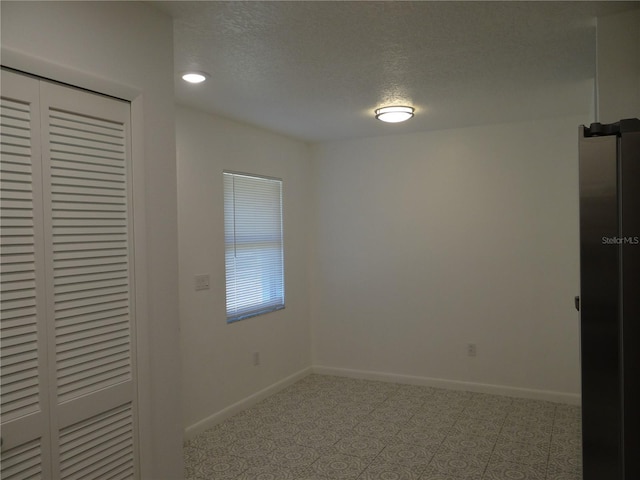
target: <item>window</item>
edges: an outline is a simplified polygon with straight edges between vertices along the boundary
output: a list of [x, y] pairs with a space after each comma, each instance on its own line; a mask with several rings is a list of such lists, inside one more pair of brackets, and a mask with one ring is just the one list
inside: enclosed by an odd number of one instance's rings
[[226, 265], [226, 302], [227, 322], [232, 322], [284, 308], [284, 284], [282, 222], [282, 180], [237, 173], [224, 172], [225, 259]]

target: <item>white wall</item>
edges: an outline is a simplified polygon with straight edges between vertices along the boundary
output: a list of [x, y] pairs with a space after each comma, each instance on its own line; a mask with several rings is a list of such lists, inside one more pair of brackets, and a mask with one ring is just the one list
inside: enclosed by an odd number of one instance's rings
[[178, 326], [176, 177], [174, 124], [172, 23], [169, 17], [153, 8], [138, 2], [3, 2], [1, 6], [2, 26], [1, 30], [2, 64], [46, 77], [132, 100], [135, 237], [136, 287], [139, 356], [141, 460], [143, 479], [182, 479], [182, 428], [180, 414], [180, 367]]
[[597, 53], [599, 123], [611, 123], [626, 118], [640, 118], [640, 8], [635, 10], [598, 18]]
[[[578, 125], [590, 121], [590, 89], [584, 91], [585, 114], [568, 118], [363, 139], [323, 144], [314, 147], [314, 170], [315, 214], [312, 295], [313, 364], [329, 372], [345, 369], [359, 375], [369, 372], [431, 384], [436, 379], [465, 383], [463, 387], [483, 389], [478, 384], [501, 386], [503, 392], [578, 402], [579, 384], [579, 322], [572, 300], [579, 292], [578, 174], [577, 139]], [[466, 356], [466, 343], [477, 343], [477, 357]]]
[[[198, 432], [224, 418], [225, 410], [252, 395], [310, 367], [310, 339], [308, 289], [310, 185], [310, 153], [307, 144], [215, 116], [180, 107], [177, 111], [176, 130], [177, 139], [181, 318], [184, 422], [188, 436]], [[223, 184], [223, 169], [282, 178], [286, 308], [282, 310], [230, 324], [226, 324], [225, 292]], [[210, 290], [195, 291], [193, 278], [197, 274], [209, 274], [211, 278]], [[261, 365], [253, 366], [253, 352], [260, 352]]]

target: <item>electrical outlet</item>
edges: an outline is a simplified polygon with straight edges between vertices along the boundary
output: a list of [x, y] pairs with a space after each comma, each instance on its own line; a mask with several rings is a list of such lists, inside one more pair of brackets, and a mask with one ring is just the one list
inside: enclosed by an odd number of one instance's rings
[[201, 275], [196, 275], [195, 278], [195, 290], [204, 290], [209, 289], [210, 285], [210, 276], [207, 274], [203, 274]]
[[475, 357], [477, 353], [476, 343], [470, 343], [468, 344], [467, 345], [467, 355], [471, 357]]
[[260, 365], [260, 353], [258, 352], [254, 352], [253, 355], [253, 365], [256, 366]]

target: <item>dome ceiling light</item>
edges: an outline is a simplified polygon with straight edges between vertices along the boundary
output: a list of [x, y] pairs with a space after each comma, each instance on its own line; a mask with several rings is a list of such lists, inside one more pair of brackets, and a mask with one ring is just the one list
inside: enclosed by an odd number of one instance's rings
[[413, 107], [405, 106], [387, 106], [375, 110], [375, 117], [380, 120], [385, 122], [392, 123], [397, 123], [405, 121], [413, 117], [415, 109]]

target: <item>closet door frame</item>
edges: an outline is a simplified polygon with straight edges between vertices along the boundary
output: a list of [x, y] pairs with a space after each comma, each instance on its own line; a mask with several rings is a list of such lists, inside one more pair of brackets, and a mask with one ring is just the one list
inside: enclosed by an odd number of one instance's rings
[[144, 142], [144, 108], [145, 96], [140, 89], [81, 71], [50, 62], [42, 58], [31, 57], [22, 53], [2, 48], [2, 67], [19, 74], [33, 76], [128, 101], [131, 108], [130, 135], [131, 160], [130, 169], [131, 213], [133, 225], [133, 268], [136, 273], [132, 295], [136, 308], [135, 331], [132, 336], [135, 340], [135, 371], [137, 387], [136, 409], [137, 419], [137, 478], [146, 478], [153, 469], [153, 422], [150, 355], [151, 357], [151, 326], [149, 316], [148, 296], [146, 210], [146, 168]]

